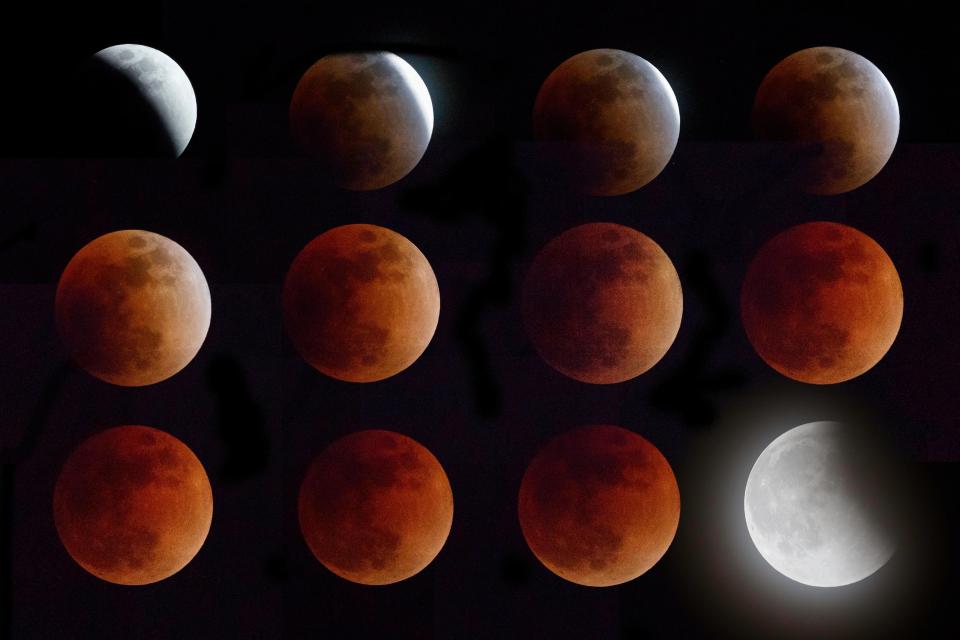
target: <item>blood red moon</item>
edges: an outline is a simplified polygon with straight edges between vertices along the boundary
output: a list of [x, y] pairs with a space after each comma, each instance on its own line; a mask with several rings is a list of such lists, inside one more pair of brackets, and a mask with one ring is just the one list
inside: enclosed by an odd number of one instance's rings
[[165, 579], [178, 572], [192, 560], [204, 543], [211, 525], [213, 505], [212, 491], [203, 465], [184, 443], [165, 432], [147, 426], [122, 426], [105, 430], [87, 439], [69, 457], [56, 482], [53, 504], [55, 526], [68, 553], [84, 569], [103, 580], [124, 585], [143, 585]]
[[201, 269], [186, 250], [166, 237], [143, 230], [121, 230], [103, 235], [86, 245], [71, 259], [60, 278], [56, 295], [56, 322], [59, 333], [75, 363], [96, 377], [121, 386], [143, 386], [165, 380], [183, 369], [195, 356], [204, 342], [211, 319], [211, 302], [209, 289]]
[[297, 255], [288, 272], [283, 287], [284, 322], [288, 335], [303, 358], [319, 371], [343, 381], [368, 382], [385, 379], [407, 368], [423, 353], [432, 338], [439, 319], [440, 299], [436, 277], [426, 257], [408, 239], [391, 230], [370, 224], [352, 224], [331, 229], [314, 239]]
[[850, 191], [868, 182], [883, 168], [893, 152], [899, 133], [899, 107], [893, 88], [880, 70], [867, 59], [853, 52], [834, 47], [814, 47], [794, 53], [777, 64], [765, 77], [756, 95], [752, 117], [755, 131], [760, 138], [780, 144], [790, 165], [791, 177], [801, 189], [817, 194], [835, 194]]
[[611, 586], [634, 579], [653, 567], [670, 547], [678, 526], [680, 510], [679, 490], [671, 467], [657, 448], [638, 434], [616, 426], [599, 425], [575, 429], [554, 438], [531, 461], [523, 477], [519, 493], [519, 518], [523, 534], [532, 552], [552, 572], [569, 581], [586, 586]]
[[522, 310], [527, 333], [541, 357], [559, 372], [582, 382], [601, 384], [623, 382], [647, 371], [665, 355], [678, 333], [683, 309], [683, 299], [679, 277], [669, 257], [651, 238], [631, 228], [611, 223], [590, 223], [570, 229], [550, 241], [537, 255], [527, 274], [522, 293]]
[[301, 486], [299, 497], [299, 521], [304, 538], [316, 558], [332, 572], [347, 580], [368, 585], [382, 585], [400, 581], [419, 573], [436, 557], [447, 539], [453, 520], [453, 496], [445, 471], [432, 453], [413, 439], [398, 433], [382, 430], [366, 430], [347, 435], [327, 447], [312, 463]]
[[899, 330], [903, 313], [903, 292], [896, 268], [882, 247], [867, 235], [849, 226], [830, 222], [812, 222], [795, 226], [777, 235], [762, 247], [750, 264], [741, 293], [741, 315], [748, 338], [762, 359], [773, 368], [789, 378], [813, 384], [826, 384], [842, 382], [863, 374], [877, 364], [893, 344]]

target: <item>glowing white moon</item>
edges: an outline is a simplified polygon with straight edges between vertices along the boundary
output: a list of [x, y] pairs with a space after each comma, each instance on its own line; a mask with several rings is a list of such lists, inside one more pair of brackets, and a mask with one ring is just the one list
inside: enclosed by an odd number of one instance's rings
[[103, 49], [94, 55], [94, 59], [116, 70], [136, 86], [143, 97], [150, 105], [168, 135], [175, 155], [181, 155], [192, 138], [197, 119], [197, 104], [194, 90], [187, 75], [175, 61], [163, 52], [143, 45], [133, 44], [120, 44]]
[[893, 555], [894, 543], [889, 531], [879, 523], [876, 513], [866, 504], [871, 487], [857, 458], [857, 453], [843, 433], [844, 425], [834, 422], [813, 422], [796, 427], [784, 433], [767, 446], [751, 470], [744, 495], [744, 510], [749, 533], [758, 551], [773, 568], [797, 582], [818, 587], [836, 587], [860, 581], [880, 569]]

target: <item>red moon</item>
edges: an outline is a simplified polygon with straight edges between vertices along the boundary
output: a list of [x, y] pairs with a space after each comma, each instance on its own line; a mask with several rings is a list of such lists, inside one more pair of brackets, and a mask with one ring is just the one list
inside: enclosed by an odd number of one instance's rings
[[903, 294], [897, 270], [884, 249], [870, 237], [851, 227], [831, 222], [812, 222], [795, 226], [777, 235], [762, 247], [749, 267], [741, 292], [741, 315], [748, 338], [761, 358], [780, 373], [795, 380], [815, 384], [830, 384], [846, 381], [862, 374], [877, 364], [893, 344], [899, 330], [903, 313]]
[[352, 224], [331, 229], [312, 240], [296, 257], [287, 274], [283, 289], [283, 307], [286, 330], [300, 355], [316, 369], [336, 379], [354, 382], [372, 382], [390, 377], [409, 367], [424, 351], [432, 338], [439, 319], [440, 297], [436, 277], [426, 257], [409, 240], [392, 230], [368, 224]]
[[667, 165], [677, 145], [680, 127], [679, 106], [670, 84], [656, 67], [637, 55], [616, 49], [596, 49], [577, 54], [561, 64], [546, 78], [537, 96], [533, 113], [534, 134], [539, 140], [555, 144], [566, 177], [587, 193], [602, 196], [620, 195], [639, 189], [654, 179]]
[[301, 486], [299, 497], [299, 521], [304, 538], [316, 558], [331, 571], [346, 580], [367, 585], [381, 585], [395, 583], [419, 573], [438, 555], [450, 532], [453, 516], [453, 496], [445, 471], [431, 452], [411, 438], [391, 431], [367, 430], [348, 435], [332, 443], [312, 463]]
[[649, 570], [667, 552], [679, 524], [680, 496], [673, 470], [658, 449], [643, 437], [620, 427], [603, 425], [578, 428], [555, 437], [536, 455], [526, 470], [519, 492], [519, 518], [524, 537], [533, 553], [550, 571], [567, 580], [585, 586], [611, 586], [634, 579]]
[[530, 338], [541, 357], [556, 370], [581, 382], [600, 384], [616, 383], [631, 379], [653, 367], [668, 351], [678, 333], [683, 310], [683, 298], [678, 274], [666, 253], [649, 237], [629, 227], [610, 223], [590, 223], [570, 229], [550, 241], [536, 257], [526, 277], [522, 297], [523, 318]]
[[883, 168], [893, 152], [899, 133], [899, 107], [893, 88], [880, 70], [867, 59], [853, 52], [834, 47], [814, 47], [794, 53], [777, 64], [763, 80], [755, 99], [752, 117], [755, 131], [761, 139], [783, 143], [794, 164], [792, 176], [800, 188], [815, 194], [835, 194], [850, 191], [868, 182]]
[[141, 230], [122, 230], [103, 235], [86, 245], [71, 259], [60, 278], [56, 295], [56, 321], [59, 334], [75, 362], [92, 375], [109, 383], [125, 386], [144, 386], [165, 380], [183, 369], [195, 356], [204, 342], [211, 319], [210, 291], [201, 269], [187, 251], [167, 237]]
[[203, 545], [211, 525], [213, 505], [211, 488], [203, 465], [185, 444], [165, 432], [147, 426], [122, 426], [105, 430], [84, 441], [69, 457], [56, 482], [53, 504], [55, 526], [68, 553], [83, 569], [104, 580], [121, 585], [141, 585], [160, 581], [176, 573], [189, 563]]

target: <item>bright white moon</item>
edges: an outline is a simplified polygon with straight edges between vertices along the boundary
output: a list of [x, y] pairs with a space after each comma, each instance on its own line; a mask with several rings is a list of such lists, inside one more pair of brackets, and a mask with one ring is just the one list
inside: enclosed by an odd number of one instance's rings
[[758, 551], [773, 568], [797, 582], [818, 587], [835, 587], [857, 582], [873, 574], [889, 560], [894, 550], [893, 538], [866, 503], [865, 495], [870, 491], [849, 439], [843, 437], [844, 424], [833, 422], [812, 422], [789, 430], [773, 441], [763, 452], [751, 470], [744, 495], [744, 510], [749, 533]]

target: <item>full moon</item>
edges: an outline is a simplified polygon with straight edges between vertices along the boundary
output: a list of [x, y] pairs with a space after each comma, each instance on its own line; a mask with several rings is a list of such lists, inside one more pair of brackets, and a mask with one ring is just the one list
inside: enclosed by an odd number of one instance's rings
[[555, 143], [564, 176], [588, 194], [609, 196], [631, 192], [649, 183], [663, 170], [674, 152], [679, 137], [680, 119], [678, 103], [670, 85], [658, 69], [637, 55], [616, 49], [597, 49], [580, 53], [566, 60], [546, 78], [536, 98], [533, 115], [534, 134], [539, 140]]
[[372, 382], [390, 377], [409, 367], [426, 349], [438, 324], [440, 305], [439, 289], [435, 275], [425, 256], [408, 239], [391, 230], [370, 224], [352, 224], [331, 229], [312, 240], [295, 258], [287, 274], [283, 288], [284, 320], [288, 335], [301, 356], [316, 369], [336, 379], [353, 382]]
[[520, 487], [518, 511], [523, 534], [532, 552], [550, 571], [567, 580], [585, 586], [611, 586], [631, 580], [645, 573], [665, 554], [673, 539], [679, 523], [680, 496], [673, 470], [658, 449], [638, 434], [616, 426], [587, 426], [564, 433], [550, 441], [532, 460], [525, 473]]
[[751, 470], [744, 495], [744, 510], [749, 534], [759, 552], [774, 569], [795, 581], [818, 587], [837, 587], [863, 580], [885, 565], [894, 552], [894, 540], [871, 503], [885, 498], [883, 492], [878, 492], [873, 475], [882, 474], [882, 470], [872, 469], [859, 458], [861, 452], [842, 434], [846, 425], [834, 422], [813, 422], [796, 427], [781, 435], [765, 449]]
[[774, 237], [761, 248], [748, 269], [741, 293], [741, 315], [748, 338], [762, 359], [784, 376], [807, 383], [826, 384], [842, 382], [863, 374], [877, 364], [893, 344], [899, 330], [903, 313], [903, 294], [898, 273], [889, 256], [873, 239], [852, 227], [830, 222], [812, 222], [795, 226]]
[[299, 496], [299, 521], [304, 538], [316, 558], [331, 571], [346, 580], [367, 585], [391, 584], [408, 578], [420, 572], [438, 555], [450, 532], [453, 516], [453, 495], [445, 472], [433, 454], [413, 439], [392, 431], [368, 430], [347, 435], [331, 444], [312, 463], [302, 484]]
[[896, 96], [888, 80], [876, 66], [858, 54], [837, 47], [814, 47], [792, 54], [776, 65], [765, 77], [756, 96], [753, 112], [754, 129], [761, 139], [783, 143], [792, 164], [792, 177], [801, 189], [817, 194], [836, 194], [856, 189], [877, 175], [891, 156], [898, 138], [900, 117]]
[[429, 91], [418, 73], [403, 59], [389, 52], [332, 54], [323, 57], [305, 72], [294, 91], [290, 107], [290, 123], [292, 136], [306, 150], [317, 156], [340, 186], [353, 190], [372, 190], [390, 185], [407, 175], [424, 155], [432, 134], [434, 115]]
[[86, 151], [117, 155], [157, 155], [178, 157], [184, 152], [193, 135], [197, 119], [197, 102], [193, 88], [187, 76], [178, 64], [163, 52], [139, 44], [120, 44], [103, 49], [91, 57], [80, 75], [82, 122], [78, 124]]
[[68, 553], [84, 569], [103, 580], [124, 585], [141, 585], [160, 581], [176, 573], [189, 563], [203, 545], [211, 525], [213, 505], [211, 487], [202, 464], [185, 444], [165, 432], [147, 426], [123, 426], [105, 430], [89, 438], [72, 453], [62, 469], [55, 487], [53, 508], [56, 529]]
[[668, 351], [678, 332], [682, 315], [683, 299], [679, 277], [669, 257], [653, 240], [633, 228], [611, 223], [590, 223], [570, 229], [550, 241], [537, 255], [526, 277], [522, 295], [522, 309], [527, 332], [540, 356], [557, 371], [582, 382], [598, 384], [616, 383], [631, 379], [653, 367]]
[[71, 259], [60, 278], [56, 295], [56, 322], [61, 338], [76, 363], [95, 377], [121, 386], [143, 386], [165, 380], [183, 369], [197, 354], [207, 334], [211, 316], [211, 300], [208, 286], [200, 267], [180, 245], [162, 235], [140, 230], [122, 230], [103, 235], [86, 245]]

